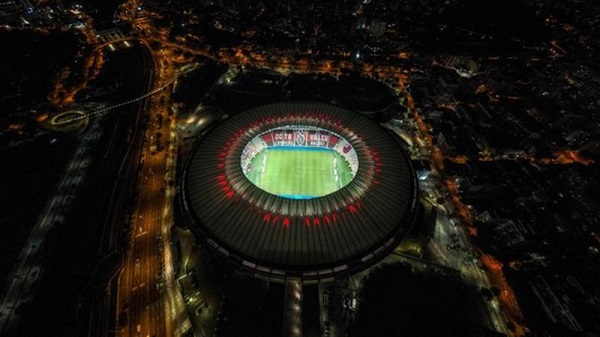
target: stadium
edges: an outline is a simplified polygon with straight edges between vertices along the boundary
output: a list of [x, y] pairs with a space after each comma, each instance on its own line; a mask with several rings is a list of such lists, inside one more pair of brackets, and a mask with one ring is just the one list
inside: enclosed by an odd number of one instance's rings
[[226, 119], [204, 134], [187, 162], [182, 176], [180, 197], [182, 212], [189, 226], [208, 248], [248, 273], [275, 281], [295, 280], [309, 282], [333, 280], [368, 268], [389, 254], [405, 236], [413, 225], [417, 206], [417, 185], [411, 164], [396, 136], [368, 118], [352, 111], [321, 103], [293, 102], [261, 106]]

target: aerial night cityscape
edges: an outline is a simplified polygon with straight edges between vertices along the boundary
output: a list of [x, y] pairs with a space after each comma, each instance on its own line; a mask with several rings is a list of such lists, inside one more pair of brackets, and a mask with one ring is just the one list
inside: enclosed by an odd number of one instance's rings
[[593, 0], [0, 0], [0, 337], [422, 337], [600, 337], [600, 23], [600, 2]]

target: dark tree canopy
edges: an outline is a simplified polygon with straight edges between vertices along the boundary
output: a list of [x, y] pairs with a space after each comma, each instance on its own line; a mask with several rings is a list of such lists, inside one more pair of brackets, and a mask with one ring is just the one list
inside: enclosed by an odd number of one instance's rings
[[357, 316], [350, 329], [349, 337], [383, 336], [387, 337], [400, 336], [404, 337], [415, 336], [421, 337], [434, 336], [474, 336], [477, 329], [472, 319], [476, 309], [470, 307], [466, 298], [470, 290], [457, 280], [430, 274], [416, 274], [412, 272], [410, 266], [399, 264], [383, 266], [370, 274], [366, 280], [360, 294], [360, 300]]

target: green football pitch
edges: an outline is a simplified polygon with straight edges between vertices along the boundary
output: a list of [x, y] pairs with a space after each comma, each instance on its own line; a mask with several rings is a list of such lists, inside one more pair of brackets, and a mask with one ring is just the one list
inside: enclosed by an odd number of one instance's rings
[[257, 186], [270, 193], [284, 197], [296, 199], [305, 199], [327, 195], [345, 186], [353, 179], [351, 170], [348, 164], [340, 154], [332, 150], [318, 148], [312, 149], [305, 149], [298, 147], [271, 147], [262, 151], [250, 161], [247, 177]]

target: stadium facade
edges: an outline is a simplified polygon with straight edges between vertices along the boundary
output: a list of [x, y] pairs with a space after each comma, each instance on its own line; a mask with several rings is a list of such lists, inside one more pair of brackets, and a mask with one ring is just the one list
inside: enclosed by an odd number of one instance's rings
[[[393, 250], [412, 227], [417, 210], [417, 185], [410, 161], [396, 136], [368, 118], [341, 108], [320, 103], [292, 102], [274, 104], [258, 107], [224, 120], [205, 134], [186, 164], [181, 181], [181, 205], [184, 216], [190, 227], [206, 246], [243, 270], [256, 276], [278, 281], [295, 280], [306, 282], [328, 281], [361, 271], [379, 261]], [[313, 158], [312, 152], [324, 153], [323, 163], [318, 165], [313, 161], [297, 158]], [[332, 184], [330, 189], [322, 189], [326, 184]], [[300, 151], [302, 157], [289, 151]], [[302, 184], [293, 184], [298, 179], [303, 180]], [[313, 178], [319, 183], [310, 184]], [[279, 189], [278, 178], [283, 186]]]

